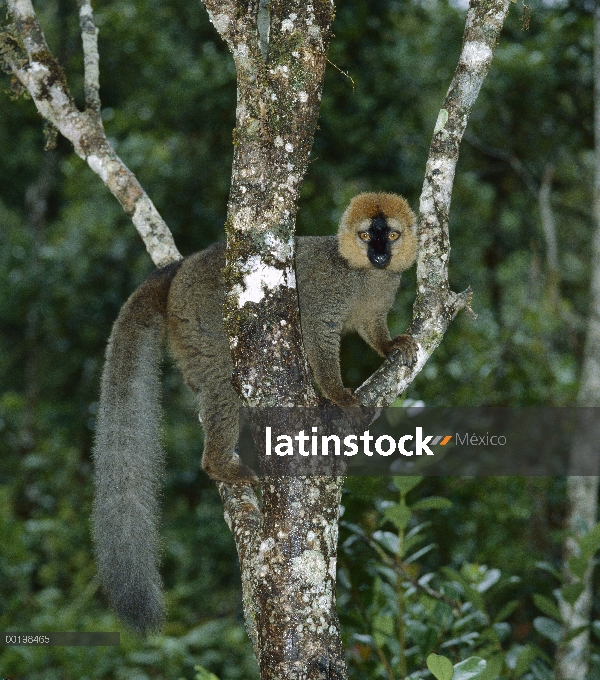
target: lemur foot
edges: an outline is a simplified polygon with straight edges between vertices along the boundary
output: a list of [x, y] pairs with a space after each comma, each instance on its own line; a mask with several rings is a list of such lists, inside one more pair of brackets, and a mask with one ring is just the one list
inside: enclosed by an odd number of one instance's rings
[[202, 467], [212, 480], [216, 482], [222, 482], [230, 484], [248, 484], [255, 488], [259, 485], [259, 479], [253, 470], [241, 462], [238, 455], [235, 454], [225, 461], [220, 460], [216, 461], [207, 461], [204, 455], [202, 462]]
[[331, 401], [337, 406], [342, 408], [351, 407], [359, 407], [362, 405], [359, 399], [355, 395], [351, 389], [347, 388], [343, 388], [340, 392], [336, 393], [335, 397], [331, 397]]
[[398, 356], [397, 352], [399, 351], [399, 357], [402, 363], [411, 369], [417, 361], [418, 357], [418, 351], [419, 347], [417, 342], [408, 334], [402, 334], [391, 340], [388, 351], [386, 353], [387, 358], [392, 362], [397, 360]]

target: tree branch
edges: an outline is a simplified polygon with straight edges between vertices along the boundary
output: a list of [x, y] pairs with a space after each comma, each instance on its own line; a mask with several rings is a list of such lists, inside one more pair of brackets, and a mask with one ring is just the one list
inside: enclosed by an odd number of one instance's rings
[[464, 138], [469, 144], [482, 151], [489, 156], [506, 162], [513, 170], [520, 177], [531, 194], [537, 198], [538, 194], [538, 186], [536, 181], [530, 172], [519, 158], [513, 152], [491, 146], [483, 141], [471, 131], [465, 133]]
[[259, 540], [259, 530], [262, 517], [256, 494], [250, 485], [230, 485], [219, 482], [218, 489], [223, 503], [225, 520], [234, 538], [239, 559], [242, 585], [242, 597], [247, 631], [253, 646], [256, 659], [260, 664], [261, 650], [257, 625], [257, 618], [259, 614], [255, 594], [255, 586], [256, 580], [254, 570], [247, 567], [256, 559], [260, 549]]
[[7, 0], [8, 10], [14, 21], [16, 34], [23, 45], [11, 44], [8, 50], [5, 33], [2, 53], [13, 74], [31, 96], [39, 113], [60, 131], [73, 145], [75, 151], [102, 180], [130, 216], [155, 264], [161, 266], [181, 258], [169, 229], [134, 175], [117, 155], [106, 137], [99, 114], [100, 101], [98, 93], [96, 29], [93, 22], [89, 0], [82, 0], [80, 13], [84, 36], [86, 100], [89, 108], [84, 113], [78, 110], [69, 91], [64, 71], [50, 51], [30, 0]]
[[546, 244], [546, 255], [547, 259], [548, 273], [551, 278], [556, 293], [558, 293], [558, 287], [560, 280], [560, 272], [558, 260], [558, 252], [554, 214], [551, 203], [551, 195], [552, 183], [554, 175], [554, 168], [552, 164], [548, 163], [545, 168], [540, 185], [538, 195], [538, 199], [541, 221]]
[[227, 44], [233, 56], [238, 75], [238, 82], [241, 77], [255, 82], [264, 66], [264, 61], [261, 51], [261, 39], [259, 35], [258, 22], [259, 2], [252, 0], [241, 2], [234, 0], [203, 0], [206, 9], [210, 20], [217, 31]]
[[544, 169], [541, 182], [537, 182], [519, 158], [512, 152], [496, 148], [483, 142], [474, 133], [470, 132], [465, 134], [465, 139], [468, 143], [492, 157], [506, 162], [521, 179], [531, 194], [537, 199], [539, 208], [542, 228], [545, 237], [548, 269], [550, 275], [558, 279], [560, 275], [558, 263], [558, 251], [554, 216], [550, 199], [554, 170], [553, 163], [547, 163]]
[[[570, 474], [567, 480], [567, 498], [569, 502], [567, 524], [570, 531], [564, 543], [564, 574], [567, 584], [579, 581], [569, 567], [569, 558], [579, 553], [578, 539], [596, 524], [598, 508], [600, 463], [598, 459], [598, 444], [599, 428], [592, 408], [582, 408], [576, 433], [571, 449]], [[594, 118], [595, 164], [593, 215], [595, 226], [592, 245], [590, 295], [590, 305], [580, 386], [577, 402], [580, 407], [600, 407], [600, 5], [596, 5], [594, 12]], [[593, 599], [593, 573], [596, 562], [592, 559], [581, 581], [585, 588], [574, 604], [570, 604], [563, 599], [559, 604], [564, 623], [563, 639], [559, 645], [554, 678], [560, 680], [576, 677], [585, 677], [590, 669], [589, 628]], [[573, 639], [568, 640], [567, 636], [582, 625], [589, 627]]]
[[97, 119], [101, 120], [101, 105], [99, 93], [99, 63], [98, 40], [98, 30], [95, 25], [92, 8], [90, 0], [78, 0], [80, 23], [84, 56], [84, 87], [86, 103], [88, 110], [96, 114]]
[[[238, 82], [234, 159], [228, 211], [225, 323], [234, 360], [234, 382], [246, 404], [259, 406], [280, 405], [309, 406], [315, 402], [300, 338], [293, 261], [295, 215], [300, 186], [305, 173], [317, 119], [334, 3], [327, 0], [309, 6], [299, 0], [271, 0], [268, 28], [263, 8], [258, 31], [260, 2], [204, 0], [212, 22], [230, 47], [236, 66]], [[232, 525], [245, 572], [250, 571], [244, 597], [246, 621], [253, 640], [260, 640], [261, 679], [322, 677], [324, 672], [345, 677], [335, 606], [335, 557], [340, 479], [269, 479], [263, 483], [261, 522], [252, 521], [247, 533], [235, 529], [244, 525], [249, 500], [240, 486], [228, 487], [227, 516]], [[493, 50], [509, 6], [509, 0], [474, 1], [468, 12], [462, 54], [433, 135], [421, 200], [418, 293], [410, 330], [420, 346], [417, 365], [411, 369], [387, 362], [359, 391], [359, 398], [368, 405], [389, 404], [418, 373], [459, 310], [469, 306], [470, 290], [456, 295], [448, 289], [448, 211], [459, 146], [470, 113], [491, 62]], [[260, 548], [243, 553], [248, 539]], [[319, 637], [309, 632], [321, 620]], [[248, 293], [251, 283], [262, 292], [258, 295]]]
[[355, 392], [362, 403], [369, 406], [387, 406], [413, 381], [441, 340], [450, 323], [461, 309], [470, 310], [471, 290], [456, 294], [449, 289], [448, 280], [449, 237], [448, 222], [452, 189], [460, 143], [470, 114], [490, 66], [499, 35], [510, 5], [510, 0], [472, 0], [467, 14], [462, 49], [457, 67], [442, 108], [439, 113], [430, 147], [421, 197], [418, 225], [419, 239], [419, 252], [417, 262], [417, 296], [413, 309], [413, 318], [408, 331], [419, 344], [418, 361], [411, 368], [392, 362], [386, 362]]
[[456, 615], [460, 612], [462, 603], [432, 588], [426, 584], [421, 583], [420, 580], [414, 577], [406, 570], [402, 561], [396, 556], [391, 556], [383, 550], [380, 545], [369, 536], [363, 534], [359, 537], [376, 552], [381, 560], [395, 571], [399, 577], [410, 583], [415, 587], [434, 599], [441, 601], [451, 606]]

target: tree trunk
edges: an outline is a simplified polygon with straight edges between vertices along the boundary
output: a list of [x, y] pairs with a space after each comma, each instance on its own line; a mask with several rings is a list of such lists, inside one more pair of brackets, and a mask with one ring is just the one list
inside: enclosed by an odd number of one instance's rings
[[[593, 414], [583, 411], [571, 453], [571, 474], [567, 481], [567, 493], [568, 507], [567, 528], [569, 532], [564, 544], [564, 574], [567, 584], [577, 580], [567, 567], [569, 558], [578, 554], [577, 539], [587, 533], [596, 523], [598, 508], [598, 485], [600, 470], [598, 455], [599, 429]], [[595, 233], [593, 242], [591, 268], [590, 307], [578, 403], [580, 407], [600, 407], [600, 7], [596, 7], [594, 18], [594, 89], [595, 171], [594, 204]], [[582, 680], [587, 677], [589, 666], [589, 629], [559, 647], [555, 675], [556, 680]], [[564, 601], [559, 604], [564, 623], [564, 637], [581, 626], [589, 625], [592, 605], [592, 561], [583, 579], [584, 590], [573, 606]]]
[[[234, 160], [228, 212], [225, 322], [234, 361], [234, 381], [247, 406], [316, 406], [300, 339], [293, 259], [296, 202], [307, 165], [318, 113], [333, 3], [323, 2], [307, 6], [298, 1], [241, 4], [231, 0], [204, 0], [212, 22], [229, 46], [236, 64], [238, 83]], [[307, 478], [268, 478], [263, 481], [261, 508], [249, 487], [220, 485], [227, 520], [235, 537], [241, 564], [246, 622], [259, 664], [262, 679], [341, 679], [347, 677], [335, 605], [336, 561], [339, 503], [343, 479]], [[459, 310], [469, 305], [470, 292], [458, 295], [449, 289], [448, 274], [450, 198], [461, 139], [481, 86], [487, 74], [510, 0], [470, 3], [459, 63], [434, 129], [421, 198], [419, 225], [418, 292], [411, 331], [420, 348], [418, 362], [411, 368], [388, 362], [356, 393], [364, 404], [386, 406], [417, 376]]]

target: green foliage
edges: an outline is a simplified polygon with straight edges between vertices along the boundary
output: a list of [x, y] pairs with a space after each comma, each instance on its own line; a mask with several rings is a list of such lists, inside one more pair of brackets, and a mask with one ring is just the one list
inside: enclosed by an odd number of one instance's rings
[[452, 680], [454, 673], [454, 667], [451, 661], [446, 657], [432, 653], [427, 658], [427, 666], [436, 679], [437, 680]]
[[[25, 649], [16, 647], [4, 649], [1, 659], [3, 671], [12, 676], [30, 678], [34, 680], [61, 680], [65, 678], [116, 678], [125, 680], [131, 678], [142, 680], [153, 678], [200, 678], [204, 680], [215, 680], [215, 675], [206, 670], [206, 666], [221, 668], [218, 677], [242, 679], [258, 677], [257, 670], [251, 651], [247, 649], [243, 624], [215, 620], [175, 634], [158, 636], [144, 644], [130, 635], [121, 633], [121, 643], [119, 648], [83, 648], [75, 647], [55, 648], [33, 647]], [[106, 615], [103, 622], [91, 622], [90, 630], [115, 629]]]
[[196, 671], [196, 675], [194, 676], [194, 680], [219, 680], [216, 675], [197, 665], [194, 669]]
[[[372, 584], [370, 588], [356, 589], [350, 570], [340, 582], [352, 593], [351, 598], [360, 612], [364, 632], [354, 634], [355, 661], [361, 660], [361, 673], [377, 676], [376, 665], [386, 659], [385, 666], [399, 677], [421, 678], [418, 670], [426, 665], [436, 678], [463, 678], [478, 677], [486, 668], [485, 656], [497, 655], [501, 634], [493, 626], [487, 612], [483, 594], [500, 580], [500, 571], [465, 564], [460, 573], [450, 568], [436, 573], [421, 573], [419, 560], [436, 546], [430, 543], [423, 547], [430, 524], [417, 521], [418, 513], [436, 507], [440, 510], [451, 506], [451, 502], [434, 501], [430, 506], [422, 499], [410, 504], [406, 495], [415, 490], [422, 477], [397, 477], [392, 481], [400, 494], [397, 502], [387, 501], [381, 504], [381, 523], [393, 525], [395, 532], [378, 529], [368, 532], [358, 525], [345, 524], [350, 536], [342, 543], [342, 555], [348, 558], [348, 566], [357, 558], [355, 551], [367, 545], [373, 552], [363, 563]], [[369, 661], [361, 645], [369, 645], [377, 655]], [[438, 653], [451, 649], [456, 663]], [[472, 653], [476, 648], [483, 653], [481, 659]], [[477, 630], [486, 624], [489, 628], [481, 632]]]
[[573, 607], [584, 591], [585, 587], [582, 581], [590, 566], [595, 564], [596, 553], [600, 550], [600, 522], [576, 540], [576, 554], [569, 559], [567, 564], [569, 573], [555, 573], [560, 586], [553, 591], [556, 603], [548, 598], [538, 593], [533, 593], [533, 600], [537, 608], [547, 616], [537, 616], [533, 622], [534, 629], [557, 646], [565, 644], [585, 631], [589, 629], [594, 632], [597, 626], [596, 622], [577, 627], [566, 632], [564, 616], [557, 604], [566, 604]]
[[533, 600], [536, 606], [544, 613], [548, 616], [557, 620], [561, 620], [561, 615], [556, 605], [548, 598], [538, 593], [533, 593]]
[[[90, 455], [105, 342], [122, 303], [153, 267], [128, 217], [98, 179], [61, 138], [56, 149], [45, 153], [43, 125], [31, 101], [8, 99], [8, 76], [0, 89], [0, 319], [0, 506], [0, 627], [4, 630], [122, 630], [98, 589], [89, 528], [92, 494], [92, 468]], [[235, 101], [235, 74], [230, 58], [198, 3], [117, 3], [95, 7], [100, 33], [102, 99], [105, 128], [117, 151], [137, 175], [174, 232], [181, 251], [188, 254], [218, 239], [222, 233], [231, 161], [231, 138]], [[4, 674], [30, 678], [192, 678], [195, 664], [208, 668], [222, 679], [257, 677], [256, 663], [242, 623], [238, 565], [234, 544], [222, 515], [217, 492], [200, 471], [202, 440], [192, 399], [168, 364], [163, 389], [167, 410], [165, 434], [168, 462], [164, 494], [163, 563], [169, 615], [165, 635], [144, 644], [123, 631], [121, 648], [1, 649], [0, 666]], [[65, 68], [74, 97], [82, 105], [82, 57], [76, 3], [36, 3], [50, 45]]]
[[[418, 477], [394, 477], [395, 500], [374, 500], [378, 510], [375, 516], [368, 514], [361, 523], [343, 522], [338, 599], [350, 654], [351, 677], [399, 677], [414, 680], [427, 677], [424, 667], [437, 679], [525, 680], [552, 680], [554, 650], [565, 638], [558, 601], [565, 599], [572, 582], [564, 583], [558, 590], [548, 587], [545, 594], [535, 590], [542, 585], [526, 571], [523, 578], [481, 563], [462, 561], [459, 567], [435, 563], [431, 556], [441, 551], [431, 540], [440, 517], [452, 510], [454, 503], [449, 498], [430, 497], [434, 502], [429, 505], [427, 496], [415, 497], [423, 490], [424, 480]], [[579, 540], [580, 551], [585, 548], [588, 566], [595, 555], [592, 550], [597, 532], [595, 528]], [[545, 616], [539, 616], [525, 601], [529, 595]], [[530, 621], [525, 637], [520, 631], [524, 616]], [[421, 521], [423, 511], [433, 520], [428, 522]], [[578, 629], [569, 637], [574, 637], [584, 629]], [[353, 504], [351, 493], [346, 502]], [[591, 629], [600, 631], [600, 623]], [[595, 677], [593, 668], [588, 680]]]

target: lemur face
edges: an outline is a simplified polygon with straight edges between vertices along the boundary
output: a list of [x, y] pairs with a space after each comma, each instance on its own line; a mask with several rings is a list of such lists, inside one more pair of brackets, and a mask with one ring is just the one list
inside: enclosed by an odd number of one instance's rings
[[386, 217], [383, 213], [379, 213], [369, 221], [364, 221], [361, 225], [368, 228], [358, 231], [357, 236], [367, 247], [367, 256], [372, 265], [379, 269], [385, 269], [389, 264], [392, 257], [392, 244], [400, 239], [401, 233], [399, 229], [391, 227]]
[[363, 269], [371, 267], [399, 272], [412, 265], [416, 257], [416, 237], [415, 218], [406, 201], [399, 195], [366, 193], [357, 196], [353, 199], [342, 217], [338, 234], [340, 253], [352, 268]]

